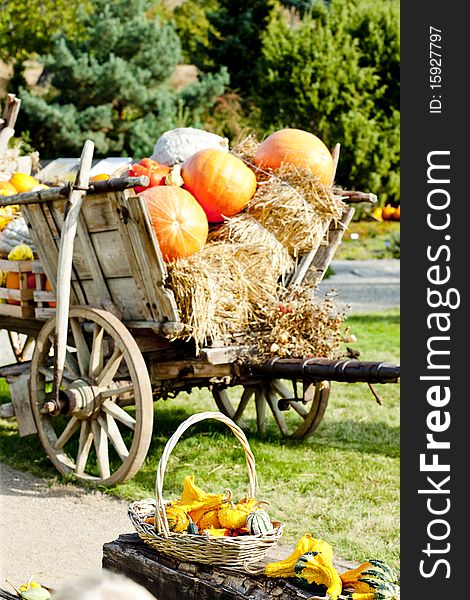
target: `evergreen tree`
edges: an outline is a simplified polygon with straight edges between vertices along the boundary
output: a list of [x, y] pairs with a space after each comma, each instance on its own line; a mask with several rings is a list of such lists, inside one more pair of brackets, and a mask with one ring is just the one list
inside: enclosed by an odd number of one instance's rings
[[229, 77], [225, 71], [203, 76], [196, 82], [176, 93], [167, 82], [181, 59], [181, 46], [173, 24], [145, 16], [149, 3], [145, 0], [94, 0], [95, 14], [85, 18], [86, 39], [79, 42], [63, 34], [57, 38], [51, 54], [43, 59], [51, 75], [51, 90], [44, 98], [22, 89], [21, 94], [22, 101], [23, 128], [30, 131], [32, 141], [43, 157], [78, 155], [87, 138], [94, 140], [96, 155], [125, 154], [138, 157], [150, 154], [156, 139], [165, 130], [184, 125], [199, 126], [201, 114], [223, 91]]
[[[276, 6], [276, 0], [218, 0], [216, 9], [206, 11], [207, 26], [200, 22], [206, 33], [207, 39], [197, 44], [192, 53], [191, 59], [201, 70], [213, 69], [221, 65], [227, 66], [230, 77], [231, 88], [246, 95], [250, 93], [251, 89], [257, 78], [257, 64], [261, 53], [262, 41], [262, 36], [269, 24]], [[185, 10], [186, 2], [180, 10]]]
[[261, 129], [269, 131], [284, 127], [297, 127], [316, 133], [331, 149], [337, 141], [342, 144], [337, 180], [344, 185], [378, 194], [382, 202], [399, 200], [399, 30], [398, 1], [392, 0], [377, 3], [372, 0], [331, 0], [328, 6], [321, 2], [315, 2], [315, 12], [307, 15], [292, 28], [283, 17], [272, 21], [264, 38], [260, 70], [261, 75], [255, 87], [257, 103], [261, 110]]

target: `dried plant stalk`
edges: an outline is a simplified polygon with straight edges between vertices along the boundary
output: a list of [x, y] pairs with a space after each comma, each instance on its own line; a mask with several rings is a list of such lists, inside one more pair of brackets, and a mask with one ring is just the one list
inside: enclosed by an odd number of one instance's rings
[[321, 299], [314, 298], [313, 285], [303, 285], [292, 290], [283, 292], [276, 306], [272, 306], [265, 313], [265, 319], [259, 332], [250, 332], [247, 340], [254, 339], [259, 350], [256, 360], [261, 362], [274, 356], [287, 357], [313, 357], [334, 359], [340, 356], [340, 345], [343, 339], [342, 327], [345, 317], [344, 311], [339, 311], [334, 303], [331, 295]]

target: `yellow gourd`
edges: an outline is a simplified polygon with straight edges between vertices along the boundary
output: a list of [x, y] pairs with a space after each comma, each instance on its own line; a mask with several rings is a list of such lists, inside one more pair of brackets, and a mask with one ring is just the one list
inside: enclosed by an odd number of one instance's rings
[[219, 520], [222, 526], [231, 529], [238, 529], [246, 526], [247, 518], [250, 511], [248, 511], [244, 508], [237, 507], [231, 500], [219, 510], [218, 515]]
[[180, 533], [186, 530], [190, 522], [190, 520], [187, 514], [181, 507], [170, 504], [165, 509], [166, 514], [168, 523], [169, 530], [176, 533]]
[[219, 509], [212, 509], [205, 512], [200, 519], [196, 523], [200, 531], [207, 530], [205, 529], [212, 528], [218, 529], [222, 527], [221, 526], [218, 516]]
[[25, 244], [19, 244], [12, 249], [8, 255], [8, 260], [17, 261], [25, 261], [34, 260], [34, 255], [30, 247]]
[[307, 533], [299, 540], [292, 554], [286, 559], [272, 563], [268, 563], [265, 567], [265, 574], [269, 577], [295, 577], [295, 566], [299, 558], [304, 554], [308, 552], [314, 552], [321, 553], [324, 560], [327, 564], [332, 564], [333, 560], [333, 550], [330, 544], [326, 542], [312, 538], [311, 534]]
[[230, 531], [229, 529], [225, 528], [216, 528], [210, 527], [206, 529], [205, 528], [204, 533], [213, 537], [223, 537], [228, 535]]
[[326, 588], [331, 600], [337, 600], [342, 591], [342, 581], [336, 569], [323, 557], [321, 553], [318, 553], [314, 552], [308, 552], [301, 556], [296, 563], [295, 568], [295, 573], [298, 578], [306, 580], [310, 584], [324, 585]]

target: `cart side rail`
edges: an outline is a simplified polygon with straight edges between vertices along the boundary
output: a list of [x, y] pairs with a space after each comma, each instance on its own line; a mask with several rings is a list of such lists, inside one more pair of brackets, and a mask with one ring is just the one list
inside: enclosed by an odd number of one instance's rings
[[[73, 257], [71, 284], [71, 303], [92, 306], [101, 306], [110, 309], [126, 321], [144, 321], [157, 324], [179, 321], [178, 311], [172, 291], [165, 287], [166, 269], [145, 203], [142, 198], [135, 196], [132, 189], [119, 189], [129, 185], [129, 177], [124, 182], [120, 185], [117, 179], [99, 182], [100, 186], [94, 187], [94, 193], [86, 195], [78, 222]], [[53, 288], [57, 289], [58, 252], [64, 217], [64, 187], [54, 190], [45, 190], [16, 196], [22, 205], [22, 212], [28, 225], [32, 239], [45, 272]]]

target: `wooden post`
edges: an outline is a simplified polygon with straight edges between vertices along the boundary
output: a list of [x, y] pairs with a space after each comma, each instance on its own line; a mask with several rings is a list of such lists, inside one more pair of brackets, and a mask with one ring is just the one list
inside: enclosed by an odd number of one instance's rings
[[[318, 249], [314, 248], [300, 260], [298, 267], [294, 273], [289, 283], [289, 287], [300, 285], [303, 281], [312, 264]], [[333, 186], [340, 153], [340, 144], [337, 142], [332, 153], [334, 167], [330, 185]]]
[[325, 599], [324, 595], [320, 596], [297, 585], [295, 581], [276, 578], [268, 578], [263, 575], [252, 575], [242, 572], [225, 570], [209, 565], [201, 565], [183, 561], [162, 555], [145, 545], [136, 534], [119, 535], [119, 539], [104, 545], [102, 566], [108, 570], [123, 574], [143, 586], [157, 598], [169, 600], [242, 600], [253, 598], [259, 600], [304, 600]]
[[0, 157], [5, 155], [7, 150], [9, 141], [14, 134], [14, 128], [21, 104], [21, 100], [14, 95], [16, 94], [8, 94], [5, 102], [4, 109], [0, 125]]
[[54, 375], [53, 398], [58, 409], [58, 396], [65, 363], [69, 305], [70, 301], [70, 284], [72, 268], [73, 248], [81, 206], [88, 187], [90, 172], [92, 164], [94, 145], [92, 141], [87, 140], [83, 148], [80, 160], [80, 165], [76, 180], [66, 204], [64, 214], [64, 222], [60, 240], [57, 277], [57, 288], [56, 327], [54, 341]]

